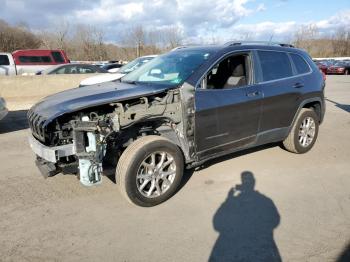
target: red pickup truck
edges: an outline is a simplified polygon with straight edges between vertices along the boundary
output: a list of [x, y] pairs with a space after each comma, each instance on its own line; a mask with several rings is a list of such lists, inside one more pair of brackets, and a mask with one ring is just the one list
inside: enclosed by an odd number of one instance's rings
[[39, 71], [44, 70], [51, 66], [61, 64], [65, 64], [70, 62], [67, 56], [63, 50], [18, 50], [11, 53], [0, 53], [0, 75], [13, 75], [34, 74]]

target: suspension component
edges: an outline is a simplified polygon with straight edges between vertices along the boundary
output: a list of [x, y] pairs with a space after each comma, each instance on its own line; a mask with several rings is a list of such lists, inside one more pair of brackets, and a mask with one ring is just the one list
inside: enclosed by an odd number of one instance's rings
[[83, 121], [72, 121], [73, 133], [73, 137], [74, 145], [78, 159], [79, 163], [79, 178], [81, 183], [86, 186], [90, 186], [100, 184], [102, 181], [102, 175], [103, 169], [102, 164], [102, 160], [106, 152], [106, 145], [104, 142], [104, 136], [99, 133], [96, 121], [90, 121], [90, 118], [88, 116], [84, 116], [80, 119]]

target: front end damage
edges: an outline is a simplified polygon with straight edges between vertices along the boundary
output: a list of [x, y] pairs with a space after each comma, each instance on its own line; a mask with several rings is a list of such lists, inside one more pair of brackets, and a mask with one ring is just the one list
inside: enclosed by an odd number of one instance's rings
[[107, 167], [116, 165], [119, 157], [127, 146], [139, 137], [146, 135], [164, 135], [180, 146], [186, 143], [183, 130], [182, 110], [179, 90], [175, 89], [160, 94], [136, 98], [127, 101], [112, 103], [83, 110], [65, 115], [46, 125], [40, 124], [40, 138], [33, 132], [38, 129], [34, 123], [30, 123], [33, 135], [29, 136], [29, 142], [37, 157], [36, 163], [42, 174], [46, 177], [54, 176], [59, 173], [70, 174], [76, 174], [83, 185], [88, 186], [101, 184], [104, 171]]

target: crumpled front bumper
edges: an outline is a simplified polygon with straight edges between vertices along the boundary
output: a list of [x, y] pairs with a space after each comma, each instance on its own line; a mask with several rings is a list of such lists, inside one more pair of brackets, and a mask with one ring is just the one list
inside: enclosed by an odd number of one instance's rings
[[62, 145], [62, 146], [49, 147], [41, 143], [30, 134], [28, 138], [29, 143], [31, 148], [37, 156], [49, 162], [53, 163], [57, 163], [58, 160], [62, 157], [70, 156], [75, 154], [75, 148], [73, 144]]

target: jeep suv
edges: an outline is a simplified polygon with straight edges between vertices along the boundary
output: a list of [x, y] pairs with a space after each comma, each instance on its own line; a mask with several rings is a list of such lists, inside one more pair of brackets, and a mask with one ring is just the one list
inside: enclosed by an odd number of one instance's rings
[[294, 153], [305, 153], [312, 148], [317, 138], [319, 126], [323, 119], [325, 111], [324, 92], [325, 84], [322, 75], [307, 53], [290, 45], [271, 43], [253, 43], [231, 42], [221, 46], [180, 47], [156, 58], [148, 63], [117, 81], [69, 90], [47, 97], [32, 107], [27, 115], [32, 133], [29, 138], [30, 145], [37, 156], [36, 163], [44, 177], [53, 176], [59, 173], [68, 174], [76, 174], [82, 184], [88, 186], [100, 184], [108, 166], [115, 167], [116, 183], [127, 199], [133, 203], [142, 206], [154, 206], [166, 200], [174, 194], [180, 183], [185, 168], [193, 168], [208, 160], [236, 151], [272, 142], [281, 142], [285, 149]]

